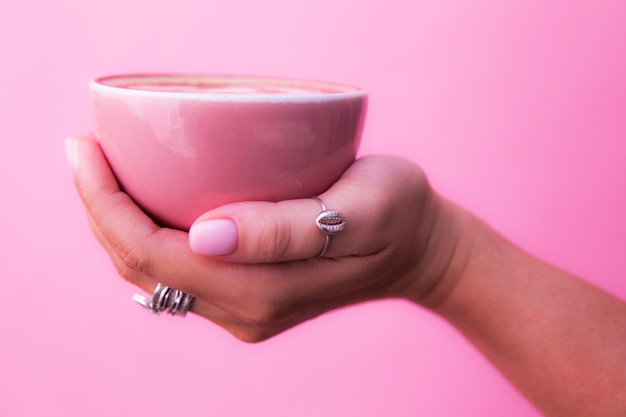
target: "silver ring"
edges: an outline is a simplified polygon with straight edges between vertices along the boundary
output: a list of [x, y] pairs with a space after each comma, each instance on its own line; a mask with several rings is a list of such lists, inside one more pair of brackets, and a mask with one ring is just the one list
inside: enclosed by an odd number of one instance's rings
[[185, 316], [189, 310], [194, 299], [194, 297], [184, 292], [170, 288], [158, 282], [150, 299], [140, 294], [135, 294], [132, 299], [153, 313], [158, 314], [166, 310], [172, 315], [177, 315]]
[[337, 210], [328, 210], [326, 206], [320, 197], [316, 196], [314, 198], [321, 204], [322, 210], [316, 218], [315, 222], [320, 231], [325, 235], [325, 242], [321, 252], [316, 256], [323, 257], [326, 253], [330, 243], [330, 237], [339, 233], [344, 229], [346, 222], [339, 213]]

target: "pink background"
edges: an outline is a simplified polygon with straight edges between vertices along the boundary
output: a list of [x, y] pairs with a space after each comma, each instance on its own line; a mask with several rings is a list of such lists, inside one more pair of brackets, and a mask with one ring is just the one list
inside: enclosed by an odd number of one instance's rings
[[494, 1], [389, 0], [176, 0], [28, 0], [0, 4], [0, 112], [2, 119], [0, 161], [2, 200], [0, 222], [0, 416], [344, 416], [537, 416], [536, 412], [490, 365], [447, 324], [422, 309], [397, 301], [366, 304], [331, 313], [260, 345], [244, 345], [208, 322], [192, 316], [185, 319], [151, 316], [129, 300], [135, 288], [120, 280], [89, 231], [63, 155], [64, 136], [91, 130], [86, 84], [92, 76], [129, 71], [194, 71], [288, 76], [351, 83], [370, 90], [371, 103], [362, 153], [382, 152], [407, 155], [423, 166], [440, 192], [470, 208], [528, 250], [582, 276], [626, 299], [626, 255], [626, 1], [575, 1], [531, 0]]

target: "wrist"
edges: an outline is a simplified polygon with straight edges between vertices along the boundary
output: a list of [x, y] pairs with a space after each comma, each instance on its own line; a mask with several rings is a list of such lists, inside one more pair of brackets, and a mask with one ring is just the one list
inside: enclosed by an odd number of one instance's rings
[[481, 240], [487, 226], [465, 209], [437, 195], [432, 204], [432, 210], [437, 213], [434, 218], [428, 246], [411, 278], [414, 282], [419, 283], [407, 298], [416, 303], [431, 310], [436, 311], [443, 306], [454, 291], [460, 281], [466, 279], [470, 273], [471, 266], [480, 252]]

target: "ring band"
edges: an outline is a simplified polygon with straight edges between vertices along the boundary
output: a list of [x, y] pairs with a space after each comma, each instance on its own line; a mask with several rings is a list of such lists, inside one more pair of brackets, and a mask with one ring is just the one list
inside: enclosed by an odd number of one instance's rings
[[182, 291], [176, 290], [159, 283], [157, 283], [151, 298], [146, 297], [140, 294], [136, 294], [133, 296], [133, 300], [157, 315], [166, 310], [169, 314], [185, 316], [189, 310], [194, 299], [194, 297]]
[[323, 257], [327, 252], [330, 242], [330, 237], [339, 233], [344, 229], [346, 222], [339, 213], [337, 210], [329, 210], [319, 196], [315, 196], [314, 198], [321, 204], [322, 210], [316, 218], [315, 222], [320, 231], [325, 235], [325, 240], [324, 245], [321, 251], [316, 257]]

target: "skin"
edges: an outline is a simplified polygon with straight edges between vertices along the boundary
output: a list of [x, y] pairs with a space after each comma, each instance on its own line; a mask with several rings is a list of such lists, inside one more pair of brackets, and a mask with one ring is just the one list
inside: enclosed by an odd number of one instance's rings
[[571, 275], [525, 253], [467, 211], [438, 195], [430, 186], [424, 173], [412, 162], [395, 157], [377, 156], [358, 159], [321, 198], [329, 208], [340, 208], [348, 223], [344, 231], [333, 237], [325, 258], [317, 257], [325, 240], [312, 221], [321, 209], [314, 199], [291, 200], [277, 203], [249, 202], [232, 204], [207, 212], [197, 220], [232, 219], [237, 225], [240, 240], [234, 253], [216, 257], [202, 256], [191, 251], [187, 232], [158, 227], [121, 191], [98, 145], [88, 137], [68, 141], [69, 157], [75, 169], [74, 179], [93, 231], [122, 277], [151, 294], [157, 281], [196, 296], [192, 310], [247, 342], [260, 342], [323, 313], [347, 305], [375, 299], [402, 298], [432, 310], [453, 324], [532, 402], [547, 416], [626, 416], [626, 303]]

